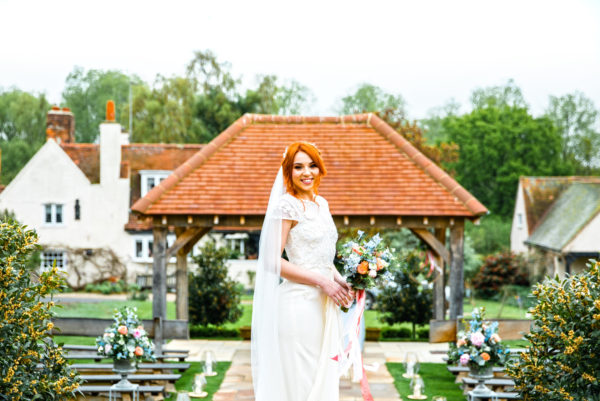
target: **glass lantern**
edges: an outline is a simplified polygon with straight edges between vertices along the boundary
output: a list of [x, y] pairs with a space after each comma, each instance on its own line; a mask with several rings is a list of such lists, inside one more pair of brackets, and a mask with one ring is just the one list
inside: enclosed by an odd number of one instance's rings
[[210, 350], [206, 350], [203, 355], [203, 371], [205, 376], [213, 376], [217, 375], [216, 368], [216, 358], [214, 352]]
[[190, 401], [190, 398], [187, 392], [181, 391], [177, 393], [177, 396], [176, 401]]
[[437, 396], [437, 395], [432, 397], [432, 401], [447, 401], [446, 397], [444, 396]]
[[194, 381], [192, 389], [193, 392], [189, 394], [195, 398], [203, 398], [207, 396], [207, 392], [204, 391], [207, 382], [206, 378], [204, 374], [196, 374], [194, 377]]
[[404, 378], [408, 378], [410, 379], [417, 375], [419, 371], [419, 361], [416, 353], [412, 352], [408, 352], [405, 357], [405, 363], [404, 361], [405, 368], [405, 372], [403, 375]]
[[407, 397], [410, 399], [424, 399], [428, 398], [424, 395], [424, 382], [420, 376], [418, 375], [414, 375], [410, 383], [410, 388], [412, 392], [413, 393]]

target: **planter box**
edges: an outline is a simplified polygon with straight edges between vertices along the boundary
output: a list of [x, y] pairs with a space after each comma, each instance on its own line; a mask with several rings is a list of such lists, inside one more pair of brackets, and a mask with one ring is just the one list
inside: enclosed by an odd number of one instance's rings
[[365, 330], [365, 340], [368, 341], [379, 341], [380, 337], [381, 329], [379, 328], [367, 327]]
[[241, 336], [243, 340], [250, 340], [251, 338], [251, 327], [249, 326], [241, 326], [239, 329], [240, 333], [240, 337]]

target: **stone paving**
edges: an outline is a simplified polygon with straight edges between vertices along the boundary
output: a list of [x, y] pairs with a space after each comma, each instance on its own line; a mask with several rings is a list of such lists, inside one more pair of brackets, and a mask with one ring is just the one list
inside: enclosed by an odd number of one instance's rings
[[[213, 401], [250, 401], [254, 399], [252, 384], [250, 361], [250, 341], [176, 340], [170, 342], [167, 347], [171, 349], [189, 349], [189, 361], [198, 361], [202, 359], [203, 352], [210, 349], [215, 353], [217, 360], [232, 361], [232, 365], [226, 374], [220, 389], [213, 397]], [[375, 401], [397, 401], [402, 399], [398, 394], [393, 384], [393, 380], [386, 367], [385, 362], [402, 362], [407, 352], [415, 352], [421, 362], [433, 362], [442, 363], [443, 353], [432, 354], [431, 351], [447, 351], [447, 344], [433, 344], [418, 342], [366, 342], [363, 357], [371, 391]], [[340, 383], [340, 401], [362, 401], [359, 384], [343, 378]]]

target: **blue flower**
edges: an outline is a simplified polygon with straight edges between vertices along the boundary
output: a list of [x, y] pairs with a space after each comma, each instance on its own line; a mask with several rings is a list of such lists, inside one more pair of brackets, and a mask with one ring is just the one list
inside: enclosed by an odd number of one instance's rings
[[363, 236], [364, 232], [360, 230], [359, 229], [357, 233], [359, 238], [361, 238]]

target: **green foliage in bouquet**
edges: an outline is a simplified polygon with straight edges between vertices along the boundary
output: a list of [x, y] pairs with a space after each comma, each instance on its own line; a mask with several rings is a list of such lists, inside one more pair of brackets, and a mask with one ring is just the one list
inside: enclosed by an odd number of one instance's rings
[[389, 267], [394, 260], [393, 256], [378, 233], [371, 237], [359, 230], [356, 237], [344, 243], [339, 252], [343, 264], [340, 272], [355, 290], [362, 290], [374, 287], [389, 281], [392, 277]]
[[589, 269], [581, 274], [570, 276], [562, 280], [557, 277], [535, 286], [533, 294], [537, 301], [536, 306], [530, 310], [534, 322], [531, 332], [525, 336], [530, 343], [526, 352], [508, 366], [508, 372], [514, 378], [517, 388], [521, 393], [524, 400], [543, 400], [547, 401], [570, 400], [600, 400], [600, 262], [589, 263]]
[[243, 310], [240, 306], [242, 291], [235, 281], [228, 278], [226, 261], [231, 255], [229, 248], [217, 248], [213, 242], [208, 242], [202, 248], [199, 255], [194, 259], [198, 266], [197, 272], [190, 275], [189, 286], [189, 317], [190, 323], [205, 326], [210, 325], [221, 325], [227, 322], [235, 322], [243, 315]]
[[137, 315], [137, 308], [124, 307], [115, 311], [114, 318], [114, 323], [109, 327], [105, 329], [105, 333], [96, 339], [96, 343], [98, 354], [117, 360], [133, 360], [136, 364], [144, 360], [148, 360], [155, 361], [154, 351], [153, 353], [154, 346], [147, 333], [144, 329]]
[[525, 265], [525, 261], [521, 256], [508, 252], [502, 252], [487, 257], [476, 276], [472, 280], [472, 284], [478, 295], [484, 298], [489, 298], [498, 294], [504, 285], [516, 285], [529, 286], [528, 274]]
[[390, 325], [405, 322], [412, 322], [412, 337], [414, 340], [416, 333], [416, 324], [427, 324], [432, 316], [432, 290], [422, 283], [427, 281], [427, 269], [423, 263], [424, 255], [422, 251], [414, 250], [402, 255], [394, 267], [390, 284], [384, 287], [377, 298], [377, 303], [381, 315], [380, 320]]
[[485, 308], [474, 308], [471, 314], [472, 318], [468, 323], [464, 322], [466, 326], [466, 330], [460, 330], [457, 334], [457, 343], [449, 343], [448, 360], [450, 363], [461, 364], [477, 371], [483, 370], [491, 366], [498, 365], [504, 365], [507, 361], [511, 351], [501, 343], [501, 339], [497, 333], [498, 327], [498, 322], [489, 322], [484, 320]]
[[75, 371], [71, 369], [64, 357], [62, 348], [54, 343], [51, 334], [54, 302], [42, 300], [65, 286], [64, 278], [55, 266], [35, 279], [31, 278], [35, 274], [27, 266], [30, 255], [38, 249], [36, 233], [9, 219], [0, 223], [0, 400], [66, 400], [71, 398], [80, 381]]

